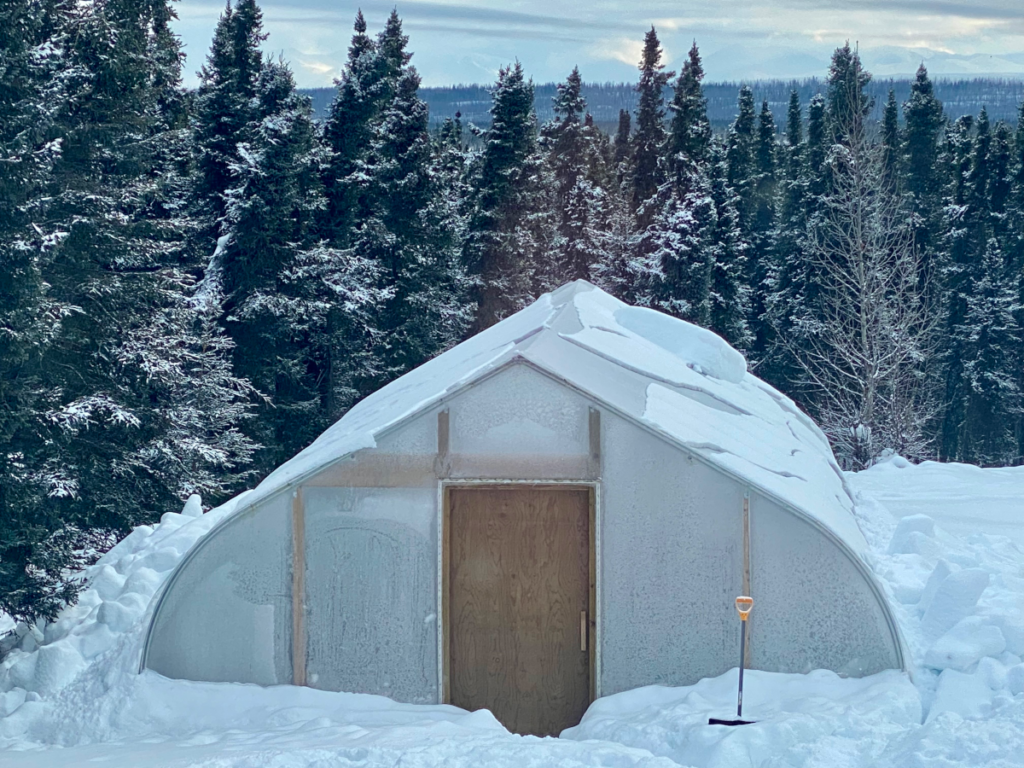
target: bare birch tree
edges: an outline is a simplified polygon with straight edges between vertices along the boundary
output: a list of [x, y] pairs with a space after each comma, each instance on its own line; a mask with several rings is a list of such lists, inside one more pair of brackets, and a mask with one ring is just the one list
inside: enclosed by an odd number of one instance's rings
[[915, 458], [923, 455], [927, 446], [924, 427], [933, 410], [922, 369], [933, 339], [933, 320], [924, 300], [919, 279], [919, 254], [915, 246], [911, 218], [883, 173], [882, 148], [868, 137], [859, 98], [848, 98], [848, 114], [836, 116], [832, 146], [826, 162], [831, 184], [819, 215], [811, 225], [807, 255], [820, 280], [821, 292], [816, 306], [800, 319], [791, 343], [806, 386], [816, 395], [817, 415], [842, 465], [848, 469], [864, 469], [889, 449]]

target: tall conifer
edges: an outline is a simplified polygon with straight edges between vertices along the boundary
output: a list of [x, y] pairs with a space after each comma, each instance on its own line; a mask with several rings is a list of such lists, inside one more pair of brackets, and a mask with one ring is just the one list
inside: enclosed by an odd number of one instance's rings
[[646, 33], [640, 65], [640, 79], [636, 89], [639, 95], [636, 113], [636, 127], [631, 141], [632, 161], [631, 188], [631, 201], [641, 228], [647, 225], [655, 214], [655, 209], [644, 205], [655, 193], [664, 180], [665, 170], [662, 158], [666, 139], [663, 89], [674, 73], [670, 71], [664, 71], [663, 52], [654, 26]]

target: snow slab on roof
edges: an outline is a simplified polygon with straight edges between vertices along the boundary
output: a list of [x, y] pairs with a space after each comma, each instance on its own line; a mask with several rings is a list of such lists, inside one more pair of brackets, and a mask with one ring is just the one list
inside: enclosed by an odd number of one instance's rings
[[528, 361], [754, 487], [802, 511], [839, 535], [855, 551], [862, 554], [867, 545], [854, 517], [852, 500], [823, 432], [788, 398], [747, 372], [744, 357], [714, 333], [655, 311], [627, 305], [582, 279], [543, 296], [528, 307], [422, 365], [361, 401], [302, 452], [270, 474], [248, 498], [245, 508], [302, 480], [329, 464], [362, 449], [374, 447], [378, 435], [484, 375], [516, 359]]

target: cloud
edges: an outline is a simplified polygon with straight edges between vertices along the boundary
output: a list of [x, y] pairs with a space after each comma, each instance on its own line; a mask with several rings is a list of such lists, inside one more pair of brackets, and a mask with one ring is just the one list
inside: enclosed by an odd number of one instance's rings
[[331, 64], [322, 62], [297, 60], [298, 65], [318, 75], [325, 75], [334, 73], [337, 71], [337, 67]]
[[643, 41], [629, 38], [619, 38], [608, 40], [600, 40], [588, 50], [595, 58], [618, 61], [636, 67], [640, 62], [643, 50]]
[[1005, 20], [1013, 20], [1021, 22], [1024, 18], [1020, 0], [843, 0], [839, 2], [832, 0], [788, 0], [788, 4], [801, 9], [837, 13], [868, 10], [893, 14], [935, 17], [936, 16], [957, 16], [976, 19]]
[[594, 30], [621, 30], [622, 25], [605, 19], [569, 17], [477, 6], [430, 2], [338, 2], [334, 0], [301, 0], [301, 4], [268, 4], [263, 6], [264, 16], [269, 19], [281, 9], [288, 13], [300, 8], [324, 19], [323, 11], [329, 12], [326, 16], [343, 20], [350, 26], [357, 10], [361, 8], [368, 19], [373, 18], [383, 19], [396, 7], [404, 25], [412, 23], [445, 20], [456, 23], [459, 28], [474, 27], [479, 31], [504, 29], [511, 25], [528, 29], [571, 30], [587, 29]]
[[[476, 62], [508, 62], [519, 58], [537, 83], [558, 80], [575, 64], [587, 79], [633, 80], [645, 31], [656, 25], [668, 59], [681, 57], [695, 38], [706, 58], [720, 51], [728, 51], [728, 71], [756, 70], [763, 77], [778, 68], [796, 71], [796, 57], [827, 57], [833, 47], [847, 40], [868, 47], [926, 48], [960, 54], [993, 54], [1024, 50], [1024, 0], [732, 0], [716, 3], [705, 0], [562, 0], [558, 4], [533, 0], [499, 3], [492, 0], [267, 0], [263, 7], [268, 50], [302, 52], [294, 57], [297, 80], [303, 84], [323, 84], [342, 67], [356, 11], [361, 5], [372, 32], [380, 29], [393, 7], [398, 9], [424, 81], [434, 84], [488, 80]], [[205, 54], [224, 0], [181, 0], [177, 27], [186, 42], [190, 69], [195, 69]], [[759, 68], [756, 51], [779, 54]], [[717, 77], [717, 65], [708, 69], [709, 78]]]

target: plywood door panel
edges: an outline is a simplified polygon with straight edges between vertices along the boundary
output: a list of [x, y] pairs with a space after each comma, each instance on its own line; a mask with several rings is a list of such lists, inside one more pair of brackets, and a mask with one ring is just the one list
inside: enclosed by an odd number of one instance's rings
[[[448, 611], [449, 686], [451, 703], [470, 710], [488, 708], [512, 732], [548, 735], [578, 723], [590, 702], [590, 637], [581, 648], [581, 614], [590, 610], [590, 507], [588, 490], [548, 487], [487, 487], [450, 489]], [[584, 633], [589, 636], [590, 615]]]

